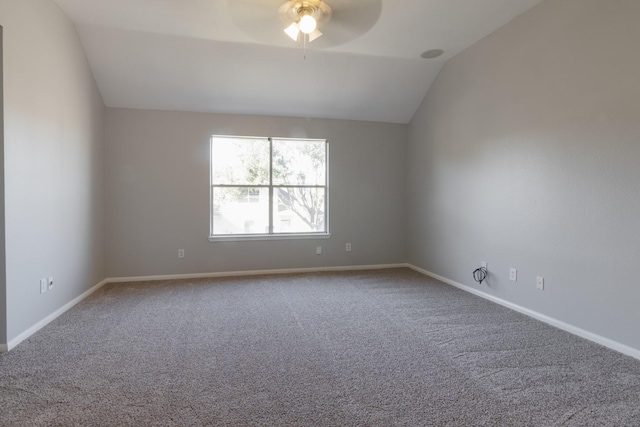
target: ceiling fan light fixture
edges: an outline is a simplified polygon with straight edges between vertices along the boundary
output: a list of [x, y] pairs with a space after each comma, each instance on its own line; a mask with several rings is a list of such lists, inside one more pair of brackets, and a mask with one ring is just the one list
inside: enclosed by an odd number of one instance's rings
[[305, 34], [310, 34], [314, 32], [317, 28], [317, 24], [316, 19], [312, 16], [308, 14], [304, 14], [301, 18], [298, 24], [301, 31]]
[[[291, 39], [298, 42], [303, 41], [309, 43], [324, 34], [318, 30], [332, 18], [332, 10], [330, 6], [322, 0], [288, 0], [278, 8], [279, 17], [287, 27], [284, 31]], [[302, 32], [303, 39], [299, 38]]]
[[311, 42], [323, 35], [322, 31], [321, 33], [317, 28], [311, 33], [309, 34], [308, 35], [309, 42]]
[[297, 41], [299, 36], [300, 31], [300, 27], [297, 22], [293, 22], [290, 26], [285, 29], [284, 31], [292, 40]]

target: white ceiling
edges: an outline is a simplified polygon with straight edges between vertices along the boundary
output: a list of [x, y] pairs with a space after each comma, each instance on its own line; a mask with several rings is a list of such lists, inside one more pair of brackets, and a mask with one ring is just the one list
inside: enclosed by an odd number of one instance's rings
[[[446, 60], [473, 44], [540, 2], [542, 0], [324, 0], [335, 8], [334, 20], [339, 18], [340, 7], [383, 4], [379, 18], [369, 31], [350, 41], [331, 47], [322, 47], [321, 38], [310, 45], [305, 60], [302, 50], [283, 33], [276, 11], [285, 0], [55, 0], [76, 26], [105, 104], [110, 107], [348, 119], [400, 123], [408, 123]], [[446, 52], [441, 58], [427, 60], [419, 58], [422, 52], [436, 47]], [[259, 16], [272, 8], [274, 12], [252, 29], [253, 10]], [[323, 30], [330, 41], [331, 21]]]

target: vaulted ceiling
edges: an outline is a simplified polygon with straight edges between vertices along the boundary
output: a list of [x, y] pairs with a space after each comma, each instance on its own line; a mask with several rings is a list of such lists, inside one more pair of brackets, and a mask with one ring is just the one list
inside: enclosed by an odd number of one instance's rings
[[[285, 35], [277, 13], [282, 0], [55, 0], [75, 24], [105, 104], [109, 107], [347, 119], [399, 123], [408, 123], [443, 65], [448, 59], [475, 43], [542, 0], [324, 0], [334, 8], [334, 18], [323, 30], [324, 36], [308, 45], [305, 59], [303, 49]], [[444, 55], [434, 59], [421, 59], [420, 54], [431, 49], [444, 49]], [[354, 8], [362, 12], [355, 14], [346, 12]]]

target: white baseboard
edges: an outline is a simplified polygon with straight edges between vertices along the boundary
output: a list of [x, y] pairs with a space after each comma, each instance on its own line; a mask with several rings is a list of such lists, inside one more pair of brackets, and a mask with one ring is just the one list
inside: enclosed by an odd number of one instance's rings
[[409, 267], [408, 264], [402, 263], [396, 264], [368, 265], [348, 266], [326, 267], [296, 268], [260, 270], [238, 271], [217, 272], [188, 274], [160, 275], [148, 276], [119, 277], [106, 279], [107, 282], [112, 283], [149, 281], [185, 279], [247, 276], [285, 274], [346, 271], [378, 270], [380, 269], [401, 268]]
[[5, 351], [9, 351], [14, 348], [23, 341], [38, 331], [61, 315], [96, 291], [107, 283], [107, 280], [103, 280], [91, 288], [69, 302], [57, 310], [41, 320], [8, 342], [6, 346], [0, 345], [0, 352]]
[[488, 294], [466, 285], [462, 284], [420, 268], [411, 264], [406, 264], [406, 266], [418, 272], [478, 296], [496, 303], [558, 328], [575, 335], [586, 339], [609, 348], [636, 359], [640, 360], [640, 350], [628, 346], [618, 342], [596, 334], [567, 323], [502, 299]]
[[8, 346], [5, 344], [0, 344], [0, 353], [3, 353], [8, 351]]

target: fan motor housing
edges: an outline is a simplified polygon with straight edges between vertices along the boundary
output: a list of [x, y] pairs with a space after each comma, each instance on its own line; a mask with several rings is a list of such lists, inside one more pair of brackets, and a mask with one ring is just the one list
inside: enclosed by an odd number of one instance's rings
[[298, 22], [303, 16], [308, 15], [312, 16], [316, 21], [319, 26], [327, 22], [331, 18], [332, 12], [331, 7], [325, 2], [321, 0], [290, 0], [282, 5], [279, 10], [279, 14], [283, 21], [288, 23], [293, 22]]

